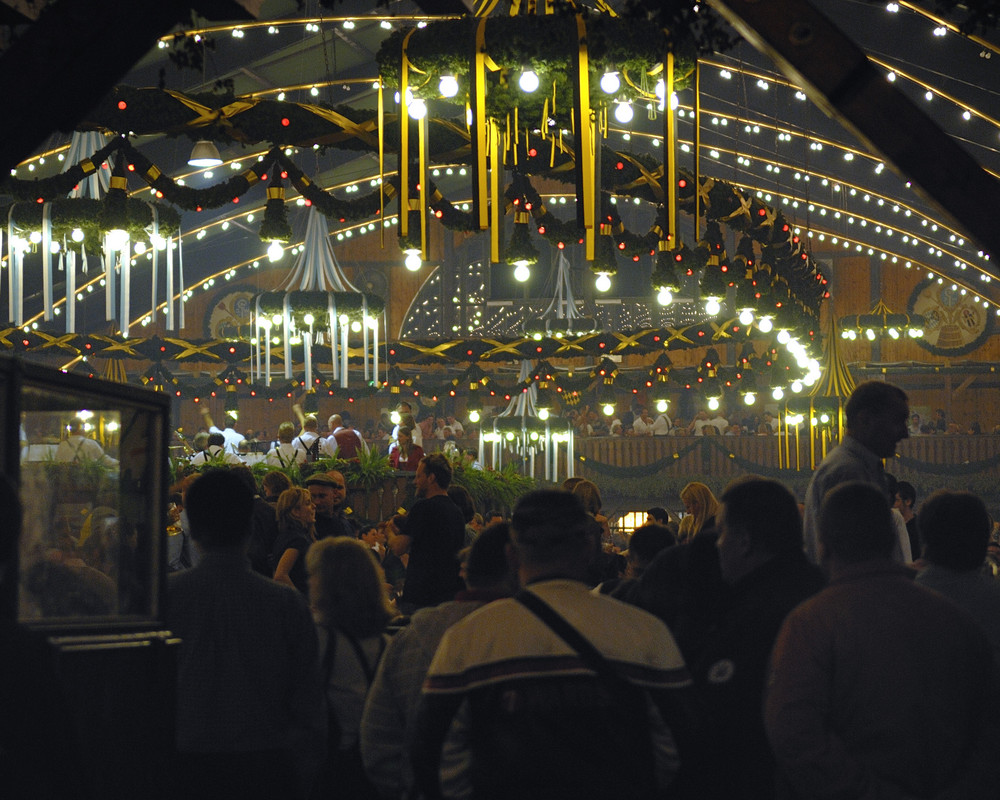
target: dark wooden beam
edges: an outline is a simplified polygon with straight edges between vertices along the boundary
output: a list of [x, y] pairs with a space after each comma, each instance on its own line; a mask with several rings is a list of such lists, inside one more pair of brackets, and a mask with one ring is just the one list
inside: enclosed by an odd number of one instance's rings
[[[772, 59], [785, 75], [803, 89], [814, 103], [858, 137], [861, 142], [896, 171], [914, 182], [928, 199], [985, 250], [1000, 258], [1000, 227], [996, 222], [996, 209], [1000, 208], [1000, 184], [896, 87], [869, 61], [863, 51], [807, 0], [707, 0], [749, 42]], [[968, 282], [963, 285], [976, 293], [1000, 304], [1000, 283]], [[996, 266], [991, 273], [1000, 279]]]
[[38, 147], [54, 130], [71, 131], [79, 119], [104, 96], [155, 43], [178, 23], [189, 19], [191, 8], [209, 19], [252, 19], [258, 12], [263, 0], [157, 0], [151, 3], [134, 0], [61, 0], [56, 4], [45, 6], [37, 18], [0, 57], [0, 95], [10, 113], [0, 145], [0, 174], [5, 174]]

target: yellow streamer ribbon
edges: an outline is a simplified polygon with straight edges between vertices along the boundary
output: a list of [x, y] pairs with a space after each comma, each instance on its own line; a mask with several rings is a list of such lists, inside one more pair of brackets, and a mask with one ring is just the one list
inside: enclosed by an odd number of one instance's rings
[[501, 209], [500, 188], [500, 176], [503, 170], [503, 158], [500, 145], [500, 133], [499, 124], [491, 119], [489, 123], [490, 176], [490, 194], [492, 199], [490, 206], [491, 262], [496, 263], [500, 262], [499, 251], [499, 241], [501, 225], [500, 213]]
[[428, 223], [427, 202], [428, 192], [427, 137], [427, 122], [426, 117], [418, 122], [418, 130], [419, 188], [419, 199], [418, 208], [420, 216], [421, 244], [422, 259], [427, 259], [427, 227]]
[[676, 246], [680, 245], [677, 236], [677, 184], [676, 151], [677, 138], [675, 114], [671, 107], [671, 100], [673, 93], [674, 56], [672, 48], [667, 54], [664, 70], [665, 89], [664, 94], [665, 135], [664, 150], [666, 182], [664, 189], [667, 195], [668, 210], [667, 231], [668, 239]]
[[[384, 126], [385, 120], [383, 90], [383, 82], [380, 75], [378, 83], [377, 98], [378, 157], [379, 175], [379, 186], [384, 187], [384, 163], [385, 155], [384, 140], [385, 130]], [[379, 222], [383, 221], [385, 217], [385, 192], [380, 190], [379, 205]], [[380, 234], [380, 247], [385, 248], [385, 228], [384, 224], [379, 224]]]
[[589, 261], [593, 261], [595, 254], [595, 196], [594, 133], [590, 102], [588, 57], [586, 23], [583, 15], [579, 13], [576, 17], [576, 26], [578, 38], [578, 94], [575, 118], [577, 125], [577, 142], [576, 155], [581, 181], [578, 190], [578, 200], [582, 205], [583, 224], [585, 236], [585, 258]]
[[416, 28], [409, 31], [404, 38], [402, 45], [402, 51], [400, 81], [399, 120], [400, 132], [400, 150], [398, 170], [400, 182], [399, 217], [399, 236], [404, 239], [409, 235], [409, 202], [410, 198], [409, 175], [409, 119], [407, 98], [409, 61], [407, 54], [408, 43]]

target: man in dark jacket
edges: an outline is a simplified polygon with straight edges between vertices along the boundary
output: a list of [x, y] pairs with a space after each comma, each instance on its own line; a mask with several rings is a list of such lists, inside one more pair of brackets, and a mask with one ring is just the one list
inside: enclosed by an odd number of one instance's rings
[[719, 517], [717, 547], [722, 578], [731, 589], [716, 621], [700, 640], [698, 652], [684, 652], [693, 677], [710, 711], [719, 722], [718, 757], [721, 797], [773, 797], [775, 764], [766, 739], [761, 708], [769, 655], [782, 622], [794, 607], [820, 590], [825, 583], [822, 571], [808, 562], [803, 551], [802, 523], [795, 498], [782, 484], [772, 480], [749, 478], [732, 483], [721, 496], [722, 511]]

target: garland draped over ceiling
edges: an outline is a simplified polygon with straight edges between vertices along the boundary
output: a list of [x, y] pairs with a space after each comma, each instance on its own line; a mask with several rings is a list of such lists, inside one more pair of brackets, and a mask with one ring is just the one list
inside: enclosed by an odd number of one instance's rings
[[[611, 149], [602, 143], [610, 99], [597, 95], [597, 76], [611, 66], [622, 74], [623, 96], [655, 105], [691, 77], [695, 53], [677, 50], [661, 28], [607, 14], [584, 13], [449, 20], [393, 33], [380, 49], [379, 107], [373, 110], [267, 100], [223, 94], [185, 96], [175, 91], [118, 87], [95, 110], [84, 128], [118, 133], [108, 145], [58, 176], [30, 181], [4, 178], [0, 190], [16, 198], [0, 210], [25, 230], [38, 225], [38, 206], [53, 206], [52, 224], [57, 231], [80, 226], [93, 245], [111, 225], [109, 206], [116, 204], [115, 224], [144, 228], [147, 219], [122, 213], [128, 176], [140, 177], [161, 200], [193, 213], [236, 202], [271, 173], [260, 237], [285, 242], [293, 236], [286, 215], [284, 185], [286, 180], [322, 214], [345, 223], [379, 218], [393, 199], [400, 198], [400, 248], [413, 248], [418, 230], [423, 245], [427, 212], [452, 231], [501, 230], [499, 212], [513, 214], [514, 235], [497, 260], [530, 262], [534, 249], [527, 227], [533, 221], [536, 234], [556, 248], [585, 241], [594, 271], [614, 274], [620, 257], [632, 264], [654, 257], [653, 286], [676, 290], [679, 273], [699, 274], [703, 296], [722, 296], [734, 288], [738, 308], [752, 309], [812, 345], [821, 302], [828, 296], [825, 278], [781, 212], [727, 181], [705, 177], [677, 168], [675, 148], [664, 147], [666, 163], [646, 153]], [[385, 347], [388, 363], [426, 363], [457, 356], [461, 360], [508, 360], [593, 354], [661, 351], [747, 337], [755, 326], [711, 320], [684, 328], [542, 340], [399, 343]], [[202, 190], [180, 185], [128, 142], [127, 136], [155, 133], [251, 145], [266, 141], [274, 146], [242, 173]], [[398, 152], [399, 175], [387, 176], [366, 196], [343, 201], [315, 184], [284, 152], [287, 146], [315, 146], [373, 153]], [[0, 344], [22, 352], [57, 347], [78, 357], [144, 352], [146, 342], [158, 342], [150, 357], [159, 371], [170, 358], [203, 357], [219, 345], [229, 353], [228, 363], [246, 363], [250, 354], [250, 343], [184, 342], [176, 348], [158, 343], [183, 340], [57, 336], [11, 329]], [[434, 80], [447, 72], [472, 82], [473, 125], [465, 124], [465, 105], [433, 99], [421, 129], [419, 155], [406, 156], [413, 125], [406, 114], [412, 96], [437, 95]], [[412, 200], [413, 161], [425, 175], [427, 163], [463, 163], [472, 166], [473, 211], [460, 211], [431, 180], [420, 181], [419, 200]], [[118, 183], [99, 209], [63, 211], [64, 195], [117, 152]], [[578, 198], [576, 220], [560, 220], [543, 202], [532, 179], [573, 184]], [[657, 222], [647, 231], [627, 231], [611, 199], [635, 198], [658, 207]], [[552, 86], [531, 98], [513, 89], [508, 73], [532, 65]], [[678, 209], [707, 221], [704, 238], [688, 248], [674, 229]], [[384, 114], [381, 91], [396, 84], [402, 88], [398, 115]], [[486, 130], [489, 134], [492, 212], [486, 219]], [[732, 258], [725, 252], [722, 224], [742, 235]], [[158, 216], [161, 230], [177, 230], [180, 221], [166, 210]], [[673, 128], [669, 112], [663, 118], [667, 134]], [[155, 376], [146, 376], [155, 387], [165, 384]], [[576, 155], [589, 152], [587, 165]]]

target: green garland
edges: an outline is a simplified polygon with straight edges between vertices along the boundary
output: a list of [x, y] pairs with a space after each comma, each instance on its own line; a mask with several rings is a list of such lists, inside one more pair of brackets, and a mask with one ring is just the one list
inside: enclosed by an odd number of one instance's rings
[[[500, 70], [488, 73], [487, 115], [503, 121], [517, 109], [519, 116], [533, 127], [542, 121], [543, 106], [562, 127], [569, 127], [573, 101], [572, 62], [579, 48], [575, 15], [564, 13], [556, 15], [495, 16], [485, 20], [485, 51]], [[633, 83], [638, 82], [638, 90], [623, 79], [618, 96], [634, 99], [651, 97], [658, 77], [646, 74], [663, 63], [671, 42], [665, 32], [642, 20], [589, 12], [585, 17], [591, 107], [607, 106], [611, 99], [599, 89], [600, 77], [608, 70], [618, 71]], [[436, 98], [440, 76], [448, 73], [468, 87], [471, 56], [479, 19], [465, 18], [431, 23], [422, 28], [405, 28], [395, 31], [383, 42], [376, 56], [383, 85], [398, 89], [404, 42], [408, 35], [406, 55], [420, 83], [412, 88], [415, 94]], [[685, 88], [694, 69], [694, 47], [681, 43], [675, 56], [675, 86]], [[530, 68], [538, 74], [542, 85], [536, 93], [526, 95], [516, 84], [520, 72]], [[548, 105], [555, 91], [555, 110]]]

